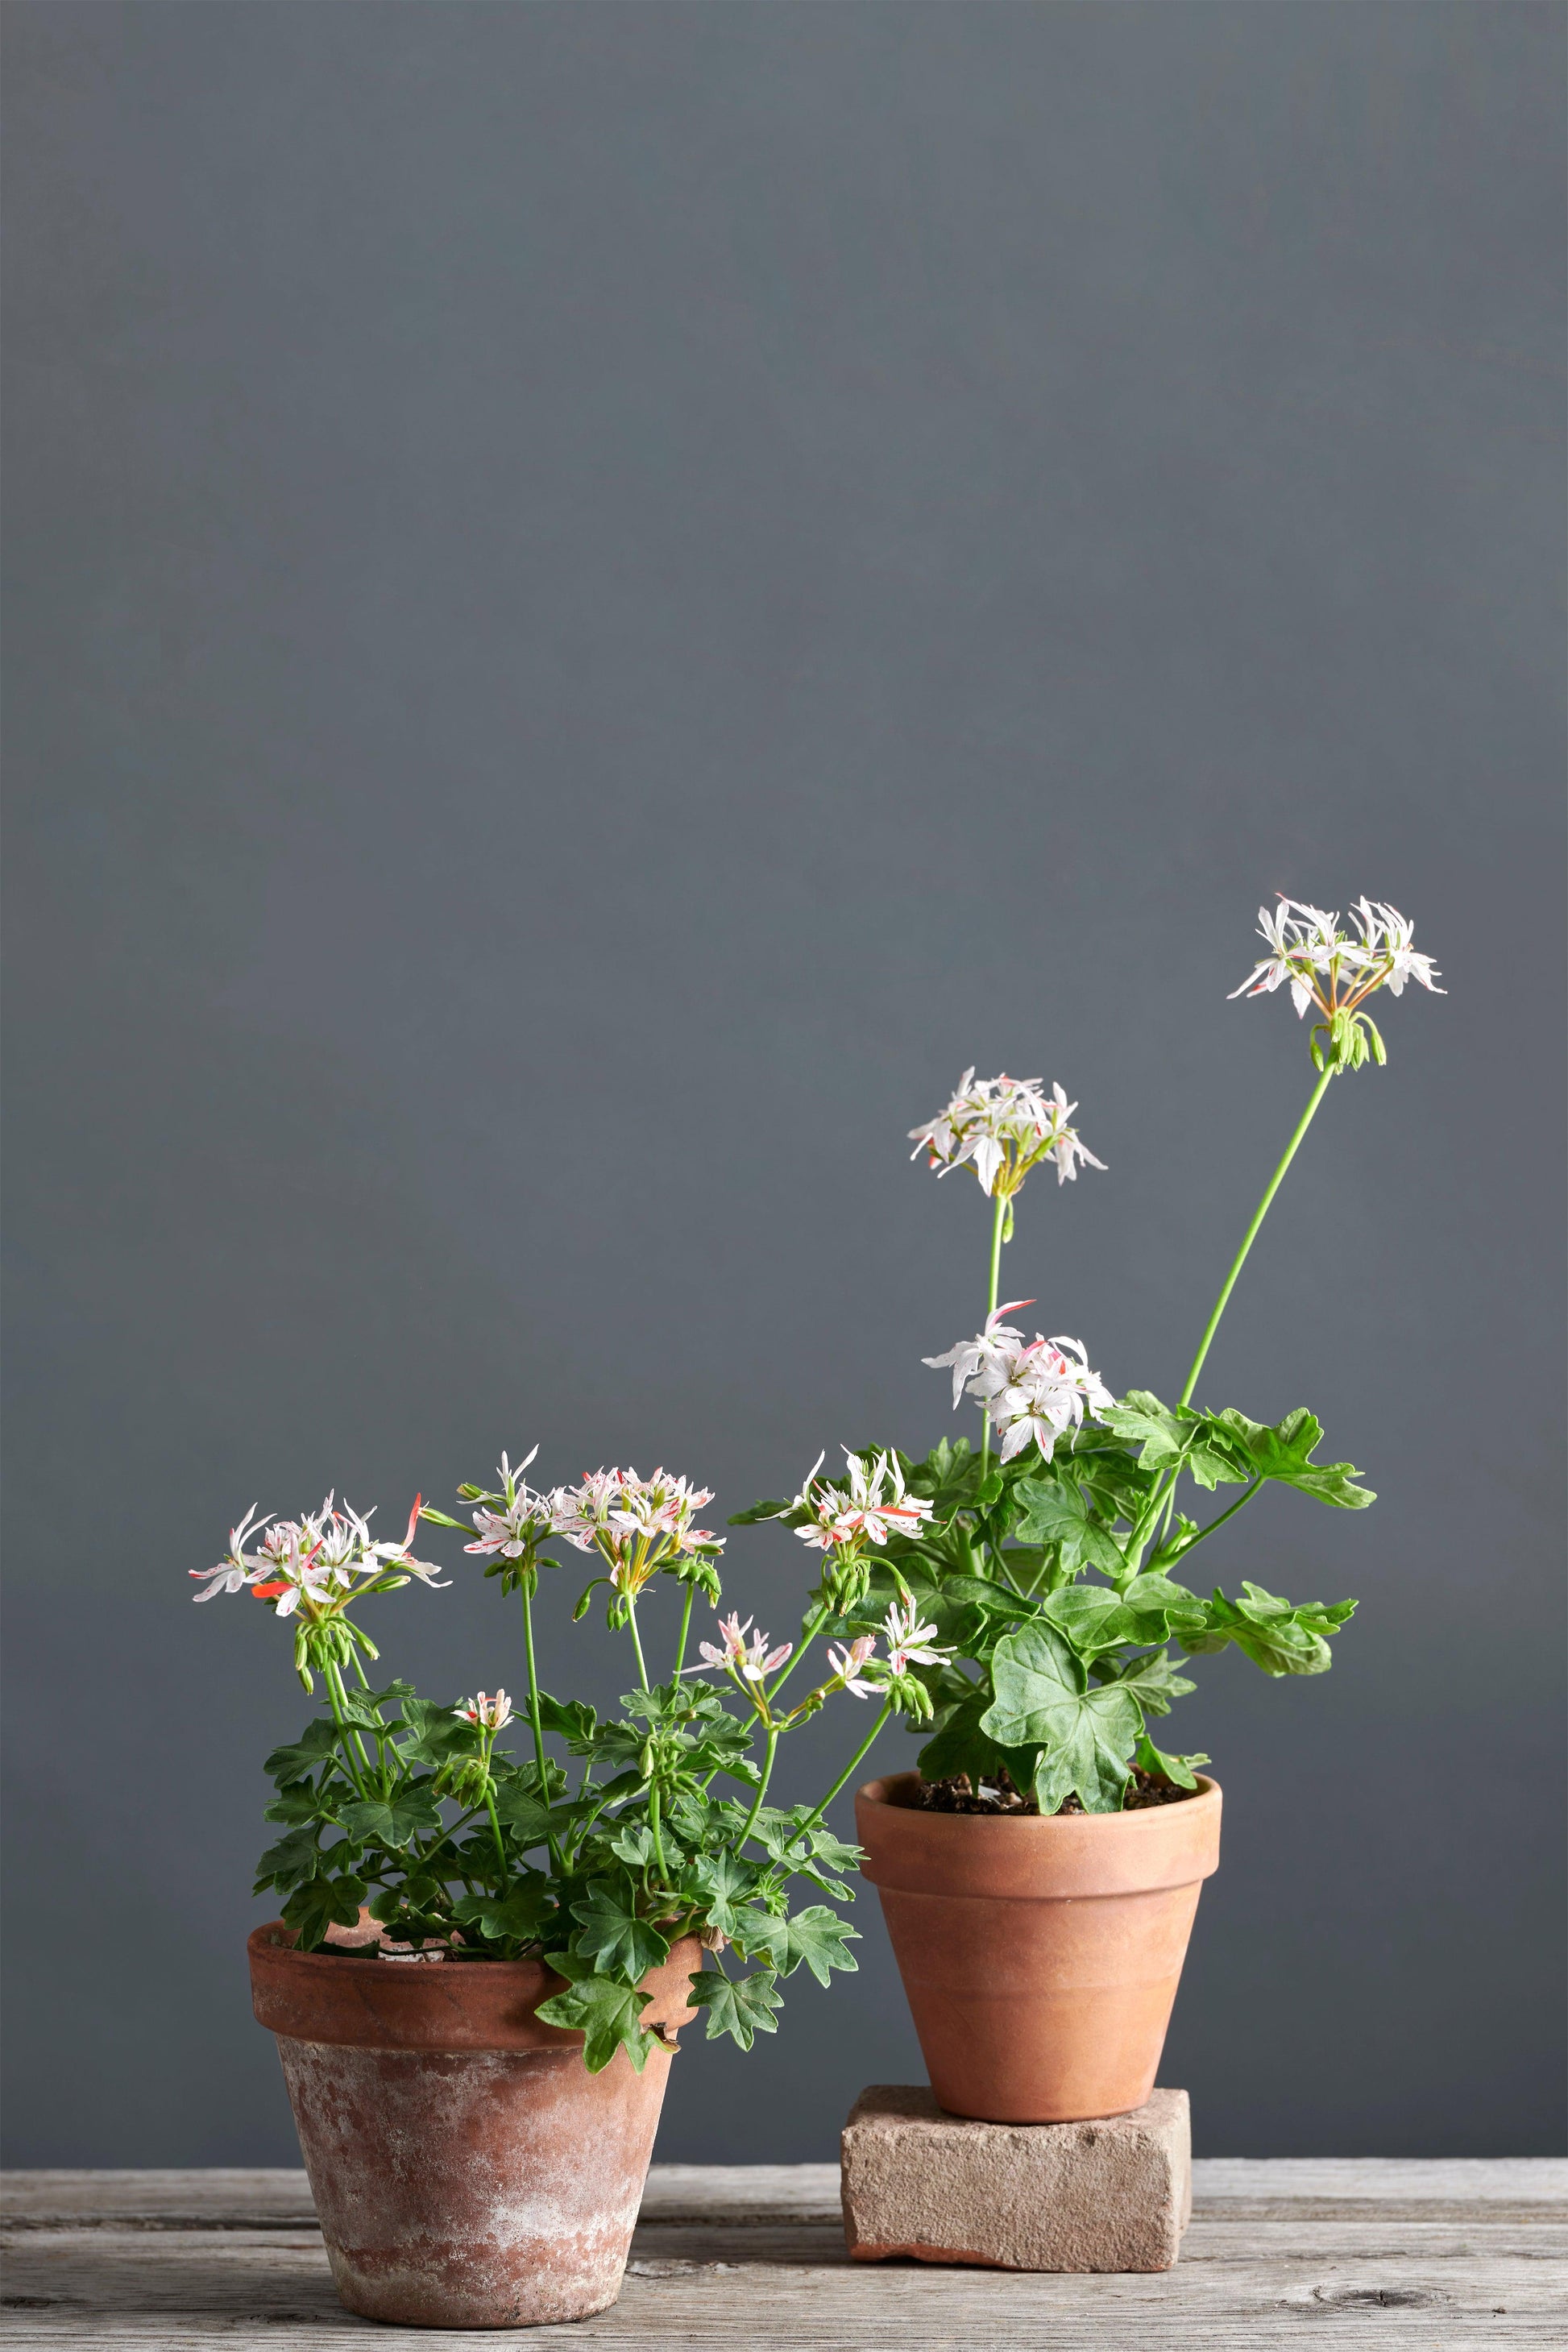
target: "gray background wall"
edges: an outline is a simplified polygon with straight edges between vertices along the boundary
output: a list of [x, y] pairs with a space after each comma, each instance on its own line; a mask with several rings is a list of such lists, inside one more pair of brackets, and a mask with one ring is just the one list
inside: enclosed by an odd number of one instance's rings
[[[186, 1572], [253, 1497], [276, 1511], [331, 1485], [400, 1523], [414, 1487], [443, 1495], [536, 1438], [562, 1478], [602, 1461], [661, 1461], [710, 1479], [722, 1511], [795, 1482], [822, 1445], [892, 1436], [922, 1446], [952, 1424], [921, 1358], [974, 1327], [984, 1212], [967, 1181], [938, 1187], [901, 1139], [973, 1061], [1061, 1078], [1110, 1173], [1026, 1193], [1009, 1290], [1035, 1294], [1117, 1386], [1178, 1384], [1245, 1215], [1304, 1099], [1311, 1072], [1289, 1008], [1226, 1003], [1275, 887], [1339, 906], [1363, 889], [1405, 908], [1452, 992], [1388, 1007], [1392, 1066], [1332, 1092], [1212, 1358], [1211, 1402], [1320, 1412], [1373, 1479], [1373, 1513], [1272, 1496], [1226, 1536], [1215, 1566], [1301, 1597], [1364, 1596], [1325, 1681], [1273, 1685], [1234, 1656], [1203, 1665], [1183, 1740], [1210, 1748], [1227, 1792], [1222, 1873], [1205, 1895], [1164, 2078], [1189, 2085], [1208, 2152], [1517, 2153], [1560, 2144], [1563, 2002], [1559, 992], [1562, 15], [1554, 6], [10, 5], [10, 2160], [36, 2165], [289, 2161], [293, 2149], [271, 2047], [247, 2014], [243, 1943], [262, 1755], [303, 1717], [283, 1641], [240, 1600], [193, 1610]], [[701, 2044], [679, 2059], [660, 2149], [668, 2158], [827, 2157], [854, 2093], [921, 2072], [874, 1901], [860, 1904], [861, 1972], [828, 1995], [792, 1983], [784, 2031], [749, 2059]], [[521, 1675], [516, 1630], [467, 1561], [450, 1591], [382, 1604], [386, 1660], [437, 1694]], [[776, 1530], [741, 1536], [731, 1588], [776, 1629], [798, 1605], [800, 1548]], [[546, 1673], [612, 1696], [626, 1680], [556, 1596]], [[802, 1791], [845, 1751], [845, 1710], [801, 1739]]]

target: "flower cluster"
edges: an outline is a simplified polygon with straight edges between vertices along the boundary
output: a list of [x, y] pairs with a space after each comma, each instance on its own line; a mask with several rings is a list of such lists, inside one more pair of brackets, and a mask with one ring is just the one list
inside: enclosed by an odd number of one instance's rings
[[1057, 1438], [1081, 1424], [1085, 1412], [1098, 1413], [1116, 1401], [1098, 1374], [1089, 1368], [1082, 1343], [1062, 1336], [1026, 1342], [1022, 1331], [1001, 1319], [1033, 1301], [1016, 1301], [996, 1308], [976, 1338], [960, 1343], [942, 1356], [922, 1360], [930, 1368], [952, 1370], [954, 1407], [965, 1391], [983, 1405], [1000, 1440], [999, 1459], [1005, 1464], [1034, 1440], [1046, 1462], [1051, 1460]]
[[597, 1550], [610, 1563], [612, 1583], [633, 1598], [657, 1569], [681, 1559], [713, 1560], [727, 1540], [694, 1524], [696, 1516], [712, 1499], [711, 1491], [693, 1486], [685, 1477], [672, 1477], [661, 1468], [645, 1480], [633, 1469], [607, 1468], [589, 1475], [575, 1489], [557, 1488], [550, 1497], [553, 1530], [581, 1551]]
[[471, 1512], [479, 1539], [465, 1546], [469, 1554], [496, 1555], [510, 1560], [530, 1556], [534, 1544], [555, 1530], [555, 1499], [530, 1489], [522, 1476], [540, 1451], [535, 1444], [514, 1472], [504, 1452], [499, 1468], [502, 1491]]
[[[882, 1625], [889, 1650], [885, 1661], [875, 1658], [878, 1635], [865, 1633], [847, 1643], [831, 1643], [826, 1653], [834, 1675], [795, 1715], [809, 1713], [816, 1700], [837, 1686], [861, 1699], [907, 1683], [910, 1668], [916, 1664], [942, 1664], [952, 1655], [949, 1649], [933, 1646], [936, 1627], [921, 1622], [914, 1603], [890, 1605]], [[720, 1622], [720, 1644], [700, 1643], [704, 1666], [721, 1670], [741, 1685], [750, 1684], [758, 1695], [754, 1702], [764, 1714], [767, 1706], [761, 1687], [768, 1675], [785, 1664], [794, 1653], [794, 1645], [786, 1643], [770, 1650], [768, 1634], [752, 1632], [752, 1623], [733, 1614]], [[895, 1695], [919, 1708], [924, 1694], [903, 1688]]]
[[415, 1576], [429, 1584], [440, 1581], [438, 1566], [414, 1559], [411, 1547], [423, 1504], [417, 1496], [402, 1541], [373, 1541], [367, 1523], [374, 1509], [362, 1515], [345, 1502], [340, 1510], [329, 1493], [319, 1512], [267, 1526], [253, 1552], [245, 1549], [266, 1517], [252, 1511], [231, 1532], [226, 1557], [212, 1569], [188, 1572], [204, 1583], [196, 1601], [246, 1589], [272, 1605], [279, 1619], [299, 1612], [308, 1621], [340, 1612], [353, 1593], [391, 1590]]
[[1016, 1080], [1003, 1073], [994, 1079], [976, 1081], [973, 1067], [965, 1072], [954, 1095], [942, 1112], [909, 1134], [916, 1148], [911, 1159], [927, 1150], [928, 1163], [942, 1174], [966, 1163], [972, 1163], [983, 1192], [994, 1198], [1010, 1197], [1020, 1188], [1028, 1171], [1048, 1157], [1056, 1165], [1058, 1182], [1076, 1180], [1079, 1161], [1100, 1169], [1105, 1166], [1084, 1146], [1069, 1121], [1076, 1106], [1056, 1083], [1048, 1097], [1042, 1092], [1043, 1080]]
[[1436, 986], [1437, 970], [1431, 957], [1413, 950], [1413, 924], [1388, 905], [1362, 898], [1350, 910], [1359, 936], [1340, 930], [1339, 913], [1324, 911], [1281, 895], [1277, 911], [1258, 908], [1258, 929], [1270, 952], [1230, 996], [1256, 996], [1288, 984], [1299, 1017], [1313, 1004], [1329, 1019], [1352, 1012], [1384, 984], [1398, 998], [1409, 979], [1433, 992], [1446, 993]]
[[798, 1516], [805, 1522], [795, 1527], [799, 1538], [809, 1546], [830, 1551], [865, 1543], [884, 1546], [890, 1533], [910, 1533], [932, 1515], [932, 1503], [907, 1493], [902, 1467], [894, 1453], [858, 1456], [846, 1449], [847, 1488], [816, 1478], [826, 1455], [820, 1454], [800, 1493], [780, 1516]]

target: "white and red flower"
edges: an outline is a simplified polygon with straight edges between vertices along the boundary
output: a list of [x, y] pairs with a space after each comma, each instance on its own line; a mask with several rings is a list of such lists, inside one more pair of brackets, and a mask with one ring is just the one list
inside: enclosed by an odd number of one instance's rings
[[475, 1697], [462, 1702], [454, 1711], [459, 1717], [492, 1734], [498, 1733], [512, 1720], [513, 1711], [509, 1696], [502, 1688], [492, 1696], [480, 1690]]
[[1028, 1170], [1048, 1157], [1056, 1166], [1059, 1182], [1076, 1180], [1079, 1163], [1104, 1167], [1084, 1145], [1069, 1121], [1076, 1107], [1057, 1083], [1047, 1097], [1041, 1079], [1016, 1080], [1003, 1073], [994, 1079], [976, 1081], [973, 1067], [965, 1072], [946, 1108], [909, 1134], [918, 1157], [922, 1149], [940, 1175], [971, 1163], [984, 1192], [989, 1195], [1016, 1192]]

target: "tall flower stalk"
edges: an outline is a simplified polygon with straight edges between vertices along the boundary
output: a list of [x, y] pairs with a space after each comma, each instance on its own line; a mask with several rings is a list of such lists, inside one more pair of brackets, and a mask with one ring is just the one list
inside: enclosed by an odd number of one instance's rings
[[[824, 1577], [812, 1627], [846, 1640], [879, 1626], [890, 1601], [923, 1621], [902, 1670], [923, 1692], [931, 1732], [918, 1759], [926, 1782], [958, 1780], [969, 1802], [1024, 1802], [1044, 1813], [1068, 1806], [1098, 1812], [1193, 1789], [1203, 1755], [1166, 1753], [1152, 1743], [1149, 1725], [1195, 1685], [1175, 1671], [1172, 1643], [1191, 1657], [1235, 1646], [1269, 1675], [1321, 1673], [1354, 1601], [1293, 1603], [1252, 1583], [1206, 1598], [1180, 1580], [1184, 1560], [1273, 1482], [1336, 1507], [1360, 1510], [1375, 1499], [1352, 1465], [1315, 1460], [1322, 1425], [1302, 1407], [1271, 1425], [1193, 1404], [1217, 1330], [1259, 1230], [1334, 1076], [1387, 1058], [1368, 1003], [1384, 987], [1398, 996], [1408, 980], [1439, 994], [1432, 959], [1414, 949], [1411, 925], [1391, 906], [1361, 899], [1350, 921], [1290, 899], [1258, 919], [1268, 952], [1237, 994], [1289, 989], [1299, 1014], [1316, 1008], [1310, 1041], [1315, 1087], [1240, 1241], [1175, 1406], [1140, 1388], [1117, 1398], [1075, 1339], [1032, 1334], [1015, 1319], [1033, 1300], [999, 1303], [1001, 1255], [1013, 1233], [1016, 1196], [1031, 1169], [1050, 1158], [1062, 1182], [1097, 1161], [1079, 1140], [1061, 1087], [965, 1074], [948, 1106], [910, 1135], [939, 1175], [967, 1165], [993, 1204], [984, 1318], [979, 1332], [925, 1361], [952, 1374], [954, 1407], [968, 1397], [984, 1415], [980, 1447], [944, 1441], [920, 1461], [889, 1448], [875, 1457], [915, 1515], [884, 1521], [875, 1555], [862, 1549]], [[853, 1505], [859, 1478], [809, 1482], [793, 1506], [760, 1505], [744, 1517], [787, 1516], [808, 1542], [825, 1542]], [[1226, 1484], [1241, 1491], [1204, 1522], [1175, 1509], [1184, 1477], [1204, 1496]], [[899, 1646], [889, 1620], [889, 1668]]]

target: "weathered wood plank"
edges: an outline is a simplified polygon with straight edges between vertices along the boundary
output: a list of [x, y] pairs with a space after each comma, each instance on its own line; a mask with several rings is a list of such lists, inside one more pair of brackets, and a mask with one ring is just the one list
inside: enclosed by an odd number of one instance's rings
[[[182, 2170], [98, 2171], [13, 2171], [0, 2175], [0, 2215], [9, 2226], [226, 2229], [298, 2228], [313, 2222], [313, 2210], [303, 2169], [207, 2168]], [[1207, 2158], [1194, 2161], [1194, 2204], [1200, 2210], [1229, 2206], [1425, 2208], [1436, 2204], [1458, 2211], [1476, 2206], [1568, 2203], [1568, 2159], [1246, 2159]], [[645, 2219], [833, 2218], [838, 2213], [837, 2166], [716, 2166], [654, 2165], [643, 2207]]]
[[[1552, 2221], [1384, 2226], [1372, 2214], [1358, 2222], [1319, 2227], [1194, 2219], [1181, 2265], [1168, 2273], [1129, 2277], [1037, 2276], [898, 2265], [854, 2266], [830, 2224], [759, 2224], [744, 2231], [652, 2222], [640, 2231], [620, 2304], [593, 2322], [527, 2332], [530, 2342], [595, 2342], [610, 2352], [646, 2352], [658, 2345], [856, 2347], [856, 2352], [1092, 2352], [1092, 2347], [1205, 2347], [1205, 2352], [1239, 2352], [1299, 2341], [1304, 2326], [1328, 2346], [1443, 2347], [1443, 2352], [1561, 2341], [1568, 2270]], [[338, 2307], [315, 2232], [100, 2231], [33, 2231], [15, 2240], [5, 2275], [6, 2334], [17, 2345], [93, 2352], [204, 2352], [219, 2338], [240, 2352], [275, 2351], [281, 2328], [302, 2352], [321, 2352], [363, 2326]], [[389, 2352], [472, 2341], [443, 2331], [377, 2329]]]
[[[1563, 2342], [1568, 2288], [1568, 2166], [1552, 2162], [1205, 2160], [1196, 2168], [1198, 2197], [1180, 2265], [1167, 2274], [1039, 2275], [848, 2261], [838, 2218], [837, 2167], [655, 2168], [620, 2303], [595, 2321], [525, 2333], [528, 2343], [593, 2343], [616, 2352], [743, 2345], [763, 2352], [1121, 2352], [1134, 2341], [1142, 2352], [1262, 2352], [1310, 2336], [1325, 2346], [1456, 2352]], [[331, 2352], [365, 2326], [337, 2305], [301, 2171], [11, 2174], [4, 2184], [11, 2230], [2, 2326], [8, 2343], [37, 2352], [276, 2352], [280, 2330], [300, 2352]], [[472, 2344], [463, 2334], [376, 2328], [389, 2352]]]

